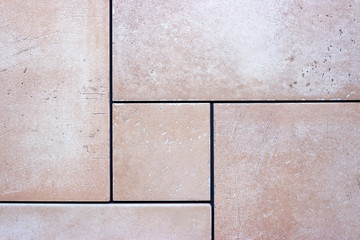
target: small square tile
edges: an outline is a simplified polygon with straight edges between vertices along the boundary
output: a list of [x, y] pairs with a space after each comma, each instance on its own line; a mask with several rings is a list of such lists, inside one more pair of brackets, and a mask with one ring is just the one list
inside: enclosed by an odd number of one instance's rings
[[250, 0], [187, 0], [113, 0], [114, 81], [113, 90], [115, 100], [187, 100], [191, 99], [195, 100], [314, 99], [360, 99], [360, 9], [360, 3], [354, 0], [346, 1], [299, 1], [277, 0], [258, 1]]
[[360, 234], [360, 103], [330, 103], [318, 104], [306, 103], [304, 104], [215, 104], [215, 235], [217, 240], [228, 239], [357, 239]]
[[79, 239], [91, 239], [95, 240], [106, 239], [119, 239], [123, 240], [146, 239], [171, 239], [176, 240], [191, 239], [202, 240], [211, 239], [211, 212], [210, 205], [200, 204], [195, 205], [189, 204], [183, 205], [175, 204], [171, 205], [167, 204], [160, 205], [154, 204], [144, 204], [140, 205], [136, 204], [127, 205], [121, 204], [104, 205], [100, 204], [78, 204], [74, 205], [68, 204], [55, 204], [47, 205], [41, 204], [31, 205], [15, 204], [17, 205], [4, 204], [0, 204], [0, 235], [2, 239], [37, 239], [41, 240], [54, 239], [60, 240]]
[[108, 201], [110, 195], [109, 140], [109, 20], [108, 1], [88, 0], [75, 1], [71, 0], [48, 1], [28, 0], [24, 1], [0, 0], [0, 7], [0, 135], [0, 201]]
[[210, 109], [209, 104], [115, 104], [113, 110], [113, 165], [114, 200], [209, 200], [210, 196], [209, 186], [210, 182], [210, 151], [209, 147], [210, 127], [209, 119], [210, 115]]

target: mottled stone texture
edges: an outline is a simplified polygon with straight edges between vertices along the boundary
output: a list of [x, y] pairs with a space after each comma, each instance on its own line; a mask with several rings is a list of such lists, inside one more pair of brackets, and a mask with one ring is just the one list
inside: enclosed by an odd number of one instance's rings
[[113, 14], [114, 22], [114, 100], [159, 100], [198, 99], [202, 100], [217, 99], [225, 100], [254, 99], [360, 99], [360, 1], [351, 1], [301, 0], [297, 1], [279, 0], [260, 1], [248, 0], [181, 0], [162, 0], [158, 1], [142, 0], [114, 0]]
[[29, 201], [44, 200], [109, 200], [109, 135], [108, 74], [109, 64], [108, 1], [104, 0], [64, 0], [60, 1], [30, 0], [24, 1], [0, 0], [0, 133], [0, 200], [25, 200]]
[[209, 121], [210, 113], [210, 104], [114, 104], [113, 137], [114, 185], [114, 199], [119, 200], [210, 200], [210, 151], [209, 147], [210, 125]]
[[79, 239], [117, 239], [121, 240], [148, 239], [176, 239], [180, 240], [187, 239], [202, 240], [211, 239], [210, 209], [210, 205], [137, 205], [132, 205], [0, 205], [0, 234], [2, 239], [37, 239], [41, 240], [54, 239], [62, 240]]
[[359, 239], [360, 233], [360, 103], [342, 104], [308, 104], [253, 104], [229, 105], [223, 104], [215, 105], [215, 234], [217, 240], [227, 239]]

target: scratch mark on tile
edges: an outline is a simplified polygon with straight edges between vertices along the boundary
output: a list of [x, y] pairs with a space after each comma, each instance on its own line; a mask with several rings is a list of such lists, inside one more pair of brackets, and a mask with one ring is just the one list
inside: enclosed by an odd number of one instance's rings
[[15, 129], [11, 129], [11, 130], [5, 132], [1, 134], [0, 133], [0, 137], [1, 137], [14, 130]]
[[25, 169], [33, 167], [35, 167], [35, 165], [30, 165], [26, 166], [14, 169], [10, 170], [9, 172], [19, 171]]
[[272, 149], [271, 149], [267, 163], [267, 166], [269, 166], [271, 162], [272, 157], [275, 149], [275, 143], [272, 147]]
[[12, 190], [14, 191], [9, 191], [1, 193], [0, 196], [7, 195], [9, 194], [21, 192], [23, 190]]
[[261, 152], [261, 154], [258, 165], [256, 173], [257, 174], [259, 173], [261, 165], [263, 161], [263, 152], [266, 138], [267, 138], [269, 128], [272, 122], [273, 116], [273, 112], [272, 110], [269, 116], [266, 121], [266, 128], [263, 136], [261, 146], [263, 146], [259, 149], [258, 154], [259, 156]]
[[27, 48], [19, 51], [14, 55], [13, 56], [19, 55], [23, 53], [27, 52], [36, 48], [34, 45], [33, 47]]

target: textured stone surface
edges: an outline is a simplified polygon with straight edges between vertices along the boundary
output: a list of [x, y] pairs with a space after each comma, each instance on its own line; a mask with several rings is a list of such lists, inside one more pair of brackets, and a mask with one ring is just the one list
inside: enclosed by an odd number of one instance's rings
[[209, 104], [119, 104], [114, 106], [113, 117], [113, 150], [114, 172], [114, 199], [119, 200], [209, 200], [210, 164], [209, 136], [210, 131], [209, 116]]
[[86, 0], [39, 1], [35, 0], [24, 1], [2, 0], [0, 4], [0, 144], [0, 200], [109, 200], [109, 144], [108, 65], [109, 52], [108, 39], [108, 1]]
[[263, 104], [215, 105], [215, 239], [359, 239], [360, 233], [360, 103], [342, 104], [309, 104]]
[[144, 239], [194, 239], [199, 240], [210, 239], [211, 230], [210, 229], [210, 205], [99, 205], [52, 205], [0, 205], [0, 234], [2, 239], [56, 239], [60, 240], [77, 239], [119, 239], [123, 240]]
[[119, 100], [200, 99], [204, 100], [211, 99], [331, 99], [335, 98], [348, 99], [360, 99], [360, 1], [320, 1], [302, 0], [298, 1], [276, 0], [265, 1], [239, 0], [224, 1], [220, 0], [185, 0], [181, 1], [169, 0], [152, 1], [148, 0], [114, 0], [114, 99]]

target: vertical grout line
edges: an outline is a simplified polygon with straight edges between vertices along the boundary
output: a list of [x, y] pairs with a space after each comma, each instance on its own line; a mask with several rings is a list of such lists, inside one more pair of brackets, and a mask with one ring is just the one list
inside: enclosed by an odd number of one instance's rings
[[214, 184], [214, 105], [211, 101], [210, 104], [210, 173], [211, 185], [210, 192], [211, 216], [211, 239], [215, 240], [214, 239], [215, 231], [214, 227], [215, 225], [214, 219], [215, 221], [215, 215], [214, 211], [215, 207], [214, 200], [214, 194], [215, 196], [214, 189], [215, 185]]
[[112, 66], [113, 61], [112, 56], [113, 49], [112, 46], [112, 35], [113, 37], [112, 28], [112, 0], [109, 0], [109, 101], [110, 109], [109, 114], [110, 112], [110, 124], [109, 128], [110, 132], [109, 137], [109, 147], [110, 153], [109, 151], [110, 157], [109, 155], [110, 167], [110, 195], [110, 199], [109, 200], [111, 204], [113, 201], [113, 118], [113, 106], [112, 108], [113, 103], [113, 99], [112, 82], [113, 79]]

